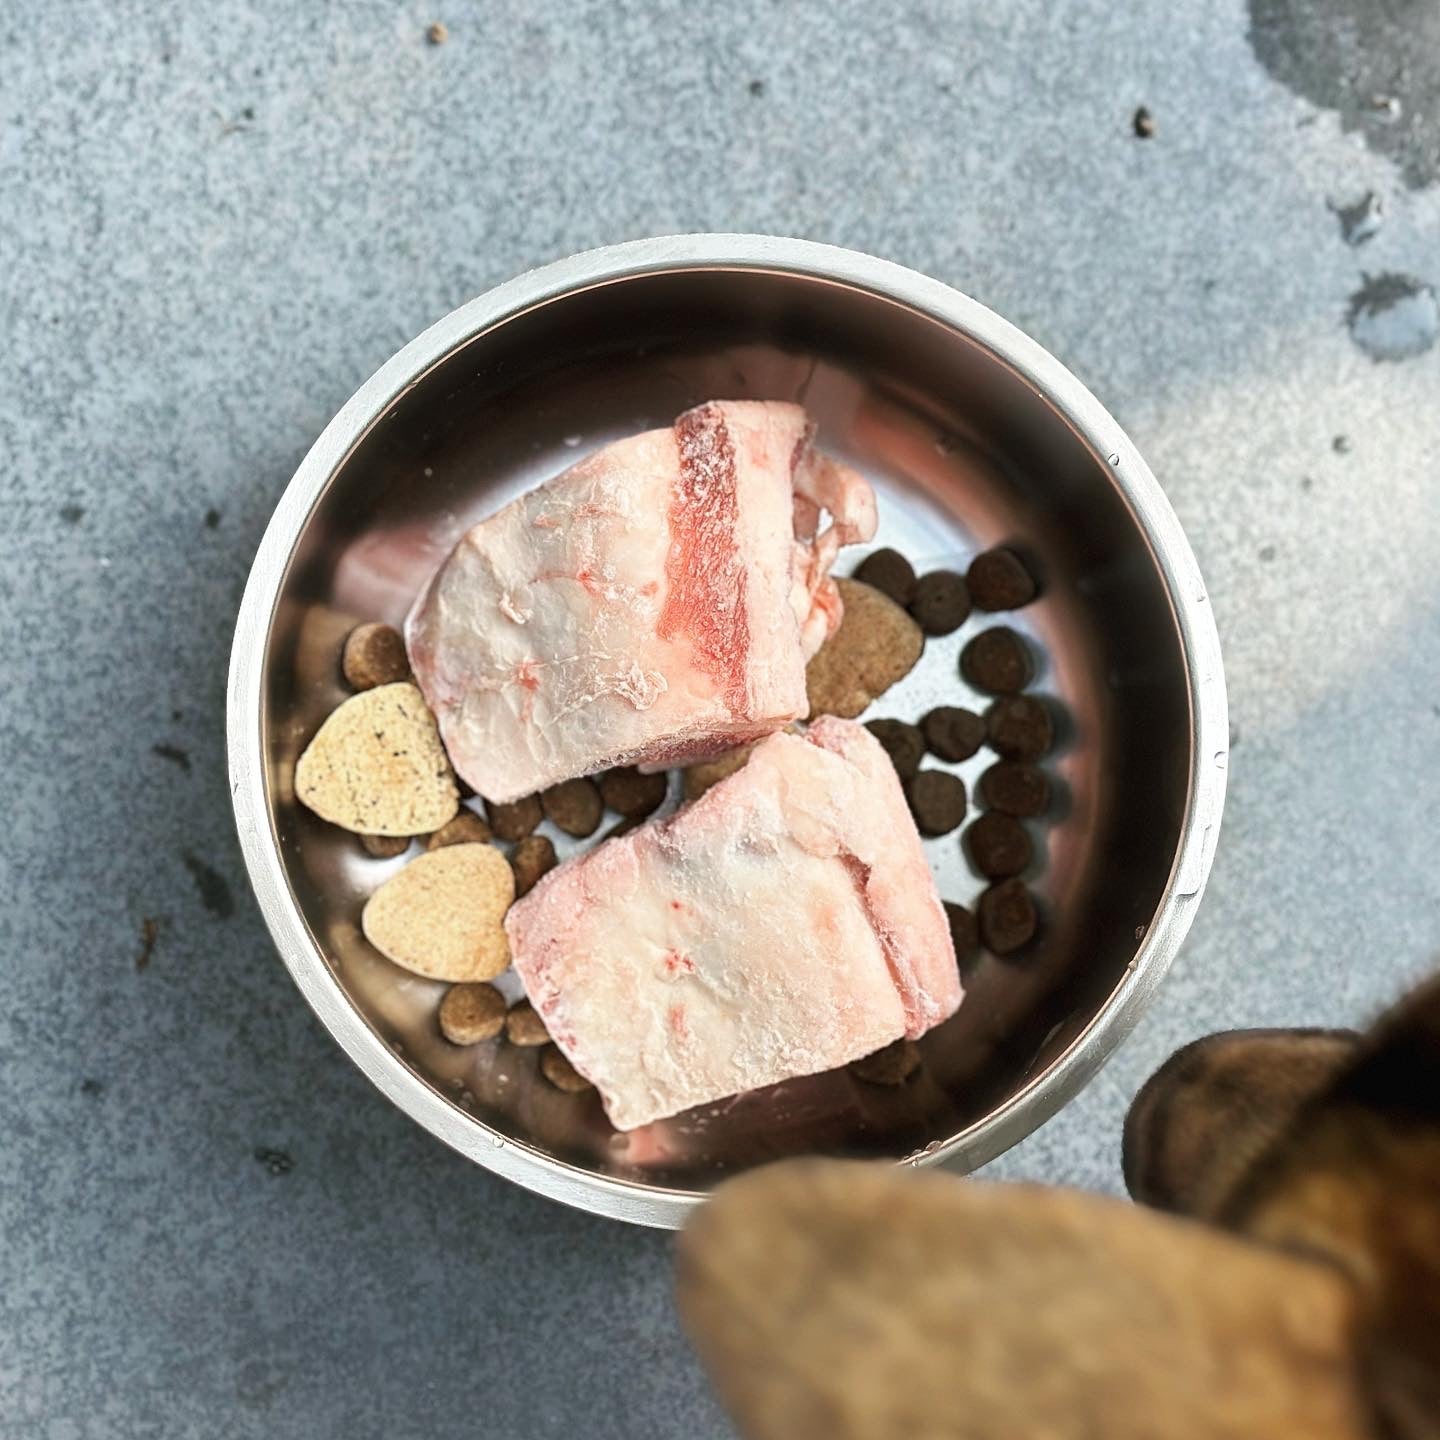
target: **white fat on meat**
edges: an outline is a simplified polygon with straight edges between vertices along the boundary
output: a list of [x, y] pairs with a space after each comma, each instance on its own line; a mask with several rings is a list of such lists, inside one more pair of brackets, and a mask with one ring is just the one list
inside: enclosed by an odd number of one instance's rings
[[829, 569], [841, 545], [872, 538], [876, 524], [874, 493], [861, 475], [812, 448], [813, 425], [801, 406], [779, 402], [715, 401], [686, 412], [672, 426], [609, 444], [472, 528], [439, 568], [409, 614], [405, 631], [411, 662], [456, 770], [482, 797], [506, 802], [568, 778], [620, 763], [660, 767], [687, 763], [771, 733], [807, 712], [804, 665], [839, 623], [841, 603]]
[[580, 1072], [595, 1083], [613, 1125], [626, 1131], [709, 1101], [846, 1064], [903, 1036], [918, 1037], [956, 1011], [962, 993], [948, 922], [892, 764], [874, 737], [854, 722], [823, 716], [803, 736], [776, 734], [758, 745], [746, 766], [679, 813], [603, 844], [552, 872], [510, 910], [505, 923], [516, 972], [557, 1044]]

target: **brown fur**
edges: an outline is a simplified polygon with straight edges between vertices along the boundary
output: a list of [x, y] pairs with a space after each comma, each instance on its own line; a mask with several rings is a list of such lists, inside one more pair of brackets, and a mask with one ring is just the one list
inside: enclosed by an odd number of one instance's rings
[[1257, 1437], [1357, 1440], [1366, 1435], [1351, 1374], [1351, 1296], [1343, 1280], [1324, 1267], [1272, 1253], [1193, 1224], [1078, 1192], [986, 1184], [843, 1162], [803, 1161], [772, 1167], [730, 1183], [692, 1221], [679, 1246], [679, 1298], [685, 1323], [742, 1435], [755, 1440], [994, 1440], [1007, 1436], [1070, 1440], [1253, 1440]]
[[1354, 1031], [1308, 1030], [1248, 1030], [1212, 1035], [1186, 1046], [1170, 1058], [1142, 1088], [1125, 1120], [1122, 1161], [1127, 1188], [1136, 1200], [1164, 1210], [1211, 1219], [1258, 1154], [1264, 1152], [1306, 1101], [1325, 1087], [1355, 1052], [1359, 1037]]

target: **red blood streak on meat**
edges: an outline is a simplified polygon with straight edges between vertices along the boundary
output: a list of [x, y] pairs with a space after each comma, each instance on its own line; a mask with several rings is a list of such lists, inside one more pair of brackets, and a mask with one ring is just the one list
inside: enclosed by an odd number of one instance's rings
[[534, 517], [531, 522], [532, 526], [536, 528], [558, 528], [560, 523], [558, 519], [550, 515], [543, 513]]
[[735, 451], [720, 408], [708, 404], [685, 413], [674, 423], [680, 463], [669, 509], [671, 544], [666, 564], [667, 594], [655, 629], [662, 640], [685, 634], [691, 641], [699, 667], [714, 680], [731, 715], [748, 715], [746, 675], [750, 638], [746, 600], [746, 576], [738, 554], [736, 536], [738, 509]]
[[657, 592], [658, 588], [658, 583], [654, 581], [650, 581], [639, 588], [638, 593], [643, 596], [648, 597], [654, 596]]
[[541, 682], [535, 671], [535, 662], [530, 659], [524, 659], [515, 666], [514, 679], [525, 693], [521, 705], [521, 719], [528, 724], [533, 717], [534, 695], [539, 690]]
[[678, 913], [683, 911], [685, 907], [682, 902], [676, 899], [672, 899], [669, 903], [671, 909]]
[[684, 1005], [677, 1002], [669, 1007], [668, 1014], [669, 1025], [677, 1040], [684, 1041], [690, 1039], [690, 1028]]
[[906, 1023], [906, 1033], [913, 1038], [923, 1033], [936, 1018], [929, 1013], [928, 996], [919, 990], [914, 975], [899, 959], [894, 935], [876, 912], [869, 893], [870, 867], [852, 853], [844, 852], [839, 857], [851, 879], [856, 895], [879, 945], [897, 993], [901, 1001]]
[[693, 962], [687, 955], [672, 949], [667, 952], [662, 960], [667, 975], [673, 977], [683, 974], [695, 974], [695, 966]]

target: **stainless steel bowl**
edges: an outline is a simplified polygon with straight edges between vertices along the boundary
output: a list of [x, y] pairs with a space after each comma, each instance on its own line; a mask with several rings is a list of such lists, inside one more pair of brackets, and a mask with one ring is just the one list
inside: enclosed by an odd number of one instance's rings
[[[552, 1198], [632, 1222], [674, 1227], [726, 1175], [781, 1156], [814, 1151], [975, 1168], [1023, 1137], [1079, 1090], [1136, 1020], [1189, 928], [1209, 872], [1225, 791], [1227, 711], [1218, 640], [1202, 579], [1175, 515], [1134, 447], [1095, 398], [1041, 347], [975, 301], [902, 267], [841, 249], [791, 240], [721, 234], [642, 241], [583, 254], [520, 277], [463, 306], [416, 339], [366, 382], [325, 430], [287, 488], [260, 547], [240, 611], [230, 674], [228, 725], [232, 796], [249, 873], [275, 942], [308, 1002], [363, 1072], [411, 1116], [470, 1159]], [[1046, 912], [1042, 939], [1020, 959], [980, 959], [958, 1015], [923, 1040], [923, 1073], [900, 1089], [870, 1088], [841, 1071], [772, 1088], [624, 1137], [611, 1132], [594, 1096], [563, 1096], [537, 1076], [534, 1054], [501, 1044], [457, 1051], [439, 1039], [434, 1018], [441, 987], [399, 972], [366, 946], [357, 923], [363, 899], [392, 867], [295, 804], [291, 777], [298, 752], [342, 694], [336, 658], [345, 632], [361, 619], [400, 620], [423, 578], [465, 526], [595, 444], [650, 426], [707, 397], [802, 399], [819, 421], [821, 445], [867, 472], [881, 494], [881, 536], [921, 565], [963, 565], [976, 550], [1004, 540], [1021, 547], [1043, 579], [1043, 599], [1014, 617], [1040, 656], [1039, 684], [1064, 722], [1051, 768], [1059, 803], [1036, 837], [1041, 858], [1029, 879]], [[873, 710], [902, 718], [967, 693], [954, 664], [962, 635], [932, 643], [917, 670]], [[980, 890], [954, 835], [928, 845], [944, 895], [967, 903]], [[985, 760], [953, 767], [973, 781]]]

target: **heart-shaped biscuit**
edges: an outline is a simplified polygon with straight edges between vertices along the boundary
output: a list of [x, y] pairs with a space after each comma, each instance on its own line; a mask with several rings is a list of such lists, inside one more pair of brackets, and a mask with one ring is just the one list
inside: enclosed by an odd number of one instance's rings
[[364, 691], [345, 701], [327, 718], [295, 765], [295, 793], [302, 803], [328, 821], [362, 835], [407, 836], [435, 831], [455, 816], [459, 807], [459, 793], [434, 720], [417, 686], [401, 681]]
[[482, 843], [463, 843], [422, 854], [391, 877], [373, 893], [362, 912], [362, 930], [369, 942], [397, 965], [426, 978], [455, 982], [488, 981], [503, 972], [510, 963], [508, 943], [501, 922], [514, 897], [514, 876], [508, 861], [496, 847]]
[[907, 612], [881, 591], [855, 580], [841, 579], [836, 582], [845, 607], [841, 624], [808, 664], [806, 677], [811, 719], [826, 713], [848, 718], [857, 717], [876, 698], [909, 673], [922, 654], [924, 638], [920, 628]]

